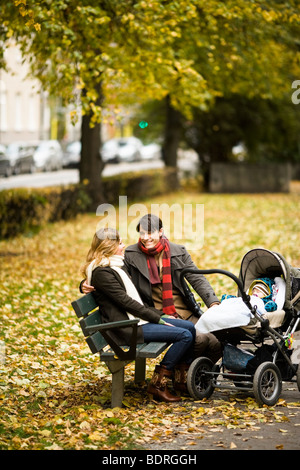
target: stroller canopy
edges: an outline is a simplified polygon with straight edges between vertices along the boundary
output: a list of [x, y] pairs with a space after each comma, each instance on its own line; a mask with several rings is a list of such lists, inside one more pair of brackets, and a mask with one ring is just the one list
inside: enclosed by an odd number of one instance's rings
[[[244, 291], [246, 292], [252, 282], [256, 279], [262, 277], [269, 277], [273, 278], [278, 276], [283, 278], [286, 283], [286, 291], [284, 308], [290, 308], [292, 304], [292, 300], [300, 290], [300, 269], [290, 266], [281, 254], [262, 248], [257, 248], [250, 251], [244, 255], [241, 265], [239, 277], [244, 287]], [[300, 310], [300, 300], [299, 297], [294, 306], [296, 310]]]

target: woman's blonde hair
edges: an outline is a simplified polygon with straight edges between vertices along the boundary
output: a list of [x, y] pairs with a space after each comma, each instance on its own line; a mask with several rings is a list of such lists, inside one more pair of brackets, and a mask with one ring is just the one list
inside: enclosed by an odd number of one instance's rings
[[86, 261], [80, 270], [86, 279], [86, 271], [88, 267], [92, 260], [96, 260], [96, 265], [101, 265], [108, 265], [108, 262], [105, 264], [105, 260], [114, 254], [115, 254], [120, 242], [120, 237], [119, 233], [116, 229], [110, 228], [101, 228], [94, 234], [92, 242], [86, 258]]

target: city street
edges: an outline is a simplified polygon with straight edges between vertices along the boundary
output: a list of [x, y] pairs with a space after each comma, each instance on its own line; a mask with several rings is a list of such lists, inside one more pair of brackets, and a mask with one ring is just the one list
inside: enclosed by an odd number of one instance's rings
[[[64, 169], [60, 171], [50, 172], [40, 172], [32, 174], [22, 174], [0, 179], [0, 190], [21, 187], [40, 187], [61, 185], [74, 184], [79, 182], [79, 169]], [[148, 162], [112, 164], [107, 164], [101, 176], [111, 176], [119, 173], [131, 171], [145, 170], [151, 168], [163, 168], [163, 162], [158, 160], [150, 163]]]
[[[78, 183], [79, 179], [79, 173], [78, 169], [64, 169], [64, 170], [52, 172], [40, 172], [32, 174], [22, 174], [5, 178], [4, 177], [0, 178], [0, 190], [22, 187], [41, 187], [72, 184]], [[139, 162], [135, 162], [114, 164], [107, 164], [104, 169], [102, 176], [105, 177], [112, 176], [116, 174], [135, 171], [139, 171], [164, 168], [164, 164], [162, 160], [156, 159], [158, 160], [147, 160]], [[183, 152], [178, 160], [178, 166], [181, 171], [191, 172], [195, 172], [198, 162], [197, 156], [192, 152]]]

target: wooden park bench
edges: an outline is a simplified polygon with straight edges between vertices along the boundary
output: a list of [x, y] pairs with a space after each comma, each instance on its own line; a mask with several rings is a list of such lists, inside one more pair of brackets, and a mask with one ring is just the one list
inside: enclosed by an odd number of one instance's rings
[[[72, 306], [77, 316], [88, 346], [93, 354], [100, 353], [100, 360], [106, 364], [112, 375], [111, 407], [121, 407], [124, 394], [124, 385], [125, 365], [135, 360], [135, 383], [144, 382], [146, 373], [146, 358], [156, 358], [169, 346], [168, 343], [156, 342], [137, 344], [137, 329], [138, 319], [106, 323], [102, 322], [101, 310], [98, 306], [92, 293], [90, 293], [72, 302]], [[119, 346], [106, 334], [110, 329], [132, 327], [132, 333], [130, 345]]]

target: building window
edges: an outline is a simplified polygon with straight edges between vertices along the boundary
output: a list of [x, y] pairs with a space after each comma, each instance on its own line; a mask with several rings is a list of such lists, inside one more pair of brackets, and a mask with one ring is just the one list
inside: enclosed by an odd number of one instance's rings
[[7, 93], [5, 84], [1, 79], [0, 82], [0, 130], [3, 131], [7, 131]]
[[38, 129], [37, 122], [37, 106], [36, 99], [35, 95], [31, 94], [28, 98], [28, 131], [32, 132], [37, 130]]
[[17, 92], [15, 98], [15, 131], [17, 131], [19, 132], [23, 130], [22, 121], [22, 100], [21, 93]]

